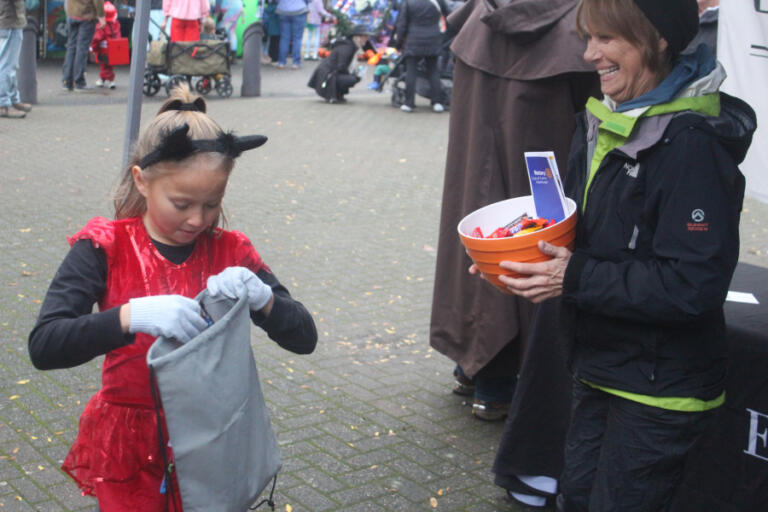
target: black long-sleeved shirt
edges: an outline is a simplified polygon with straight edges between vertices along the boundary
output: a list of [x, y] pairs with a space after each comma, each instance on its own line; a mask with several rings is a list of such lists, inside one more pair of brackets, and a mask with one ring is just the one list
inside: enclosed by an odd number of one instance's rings
[[[48, 290], [36, 324], [29, 336], [28, 345], [31, 359], [35, 367], [42, 370], [74, 367], [134, 341], [134, 335], [121, 332], [118, 306], [102, 312], [94, 312], [93, 309], [105, 292], [108, 266], [106, 256], [103, 250], [95, 248], [90, 240], [83, 239], [75, 243], [61, 264]], [[263, 269], [256, 274], [260, 279], [271, 287], [274, 295], [274, 303], [270, 314], [266, 316], [259, 312], [251, 312], [252, 322], [264, 330], [270, 338], [289, 351], [301, 354], [311, 353], [316, 346], [317, 332], [311, 315], [302, 304], [291, 297], [288, 291], [271, 272]], [[166, 258], [176, 264], [180, 264], [191, 255], [195, 244], [179, 247], [162, 244], [153, 240], [159, 252]]]

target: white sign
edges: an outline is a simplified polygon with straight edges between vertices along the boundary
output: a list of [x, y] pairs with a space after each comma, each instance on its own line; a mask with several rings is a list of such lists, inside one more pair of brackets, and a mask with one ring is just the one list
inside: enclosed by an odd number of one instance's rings
[[746, 194], [764, 202], [768, 202], [768, 141], [768, 98], [766, 91], [768, 87], [768, 0], [728, 0], [720, 3], [717, 53], [728, 75], [722, 87], [723, 91], [747, 102], [756, 111], [758, 124], [750, 149], [740, 168], [746, 178]]
[[768, 415], [747, 408], [750, 418], [750, 422], [747, 449], [743, 452], [763, 460], [768, 461]]

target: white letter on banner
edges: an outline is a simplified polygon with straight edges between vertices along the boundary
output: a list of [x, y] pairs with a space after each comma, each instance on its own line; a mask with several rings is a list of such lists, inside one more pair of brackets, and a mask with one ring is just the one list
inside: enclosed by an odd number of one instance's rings
[[[746, 408], [750, 415], [750, 424], [748, 440], [748, 448], [744, 452], [755, 457], [768, 461], [768, 415]], [[761, 446], [758, 446], [758, 438], [762, 441]], [[765, 450], [764, 454], [757, 453], [759, 449], [761, 451]]]

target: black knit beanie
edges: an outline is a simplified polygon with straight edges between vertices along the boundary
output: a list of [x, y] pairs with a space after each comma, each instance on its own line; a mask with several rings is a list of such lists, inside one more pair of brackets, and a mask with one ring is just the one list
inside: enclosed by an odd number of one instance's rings
[[661, 35], [666, 40], [673, 55], [677, 55], [686, 48], [696, 35], [699, 29], [698, 5], [696, 0], [634, 0], [635, 3]]

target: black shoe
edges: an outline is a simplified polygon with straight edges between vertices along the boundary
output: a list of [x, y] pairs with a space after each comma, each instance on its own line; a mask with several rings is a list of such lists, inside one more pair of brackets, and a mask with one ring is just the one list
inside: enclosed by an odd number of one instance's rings
[[62, 82], [62, 90], [72, 91], [73, 89], [73, 85], [71, 82], [63, 81]]
[[452, 388], [452, 393], [462, 396], [473, 396], [476, 388], [474, 380], [470, 379], [460, 371], [457, 366], [454, 370], [453, 374], [455, 378], [454, 384]]
[[553, 505], [554, 501], [553, 497], [547, 497], [532, 495], [528, 495], [536, 498], [544, 498], [544, 505], [533, 505], [519, 499], [514, 495], [512, 490], [506, 490], [507, 494], [507, 498], [514, 503], [520, 508], [525, 511], [541, 510], [545, 509], [552, 510]]
[[486, 421], [500, 421], [507, 417], [511, 402], [488, 402], [475, 398], [472, 410], [472, 414], [477, 418]]

